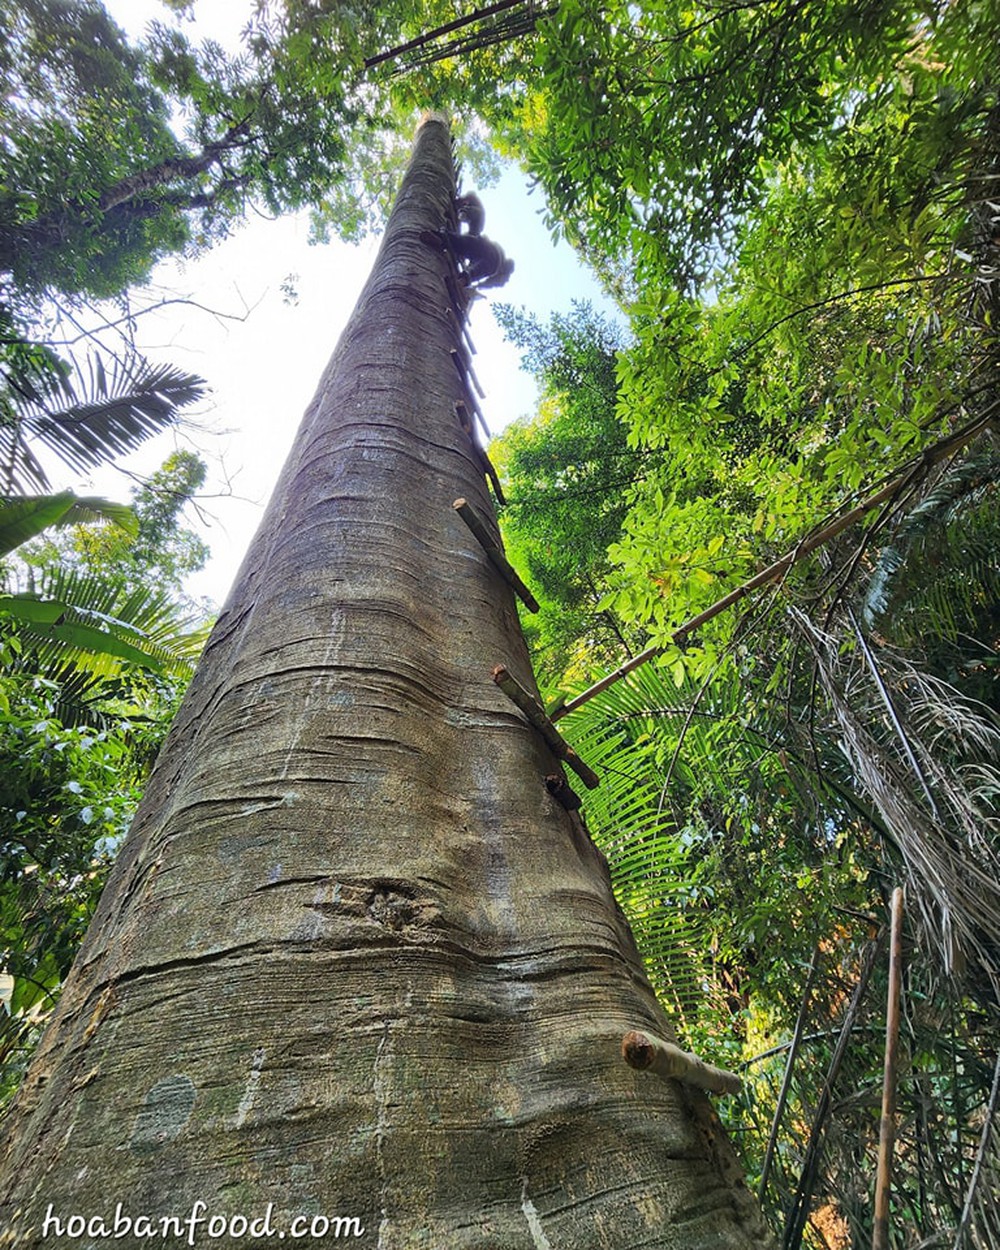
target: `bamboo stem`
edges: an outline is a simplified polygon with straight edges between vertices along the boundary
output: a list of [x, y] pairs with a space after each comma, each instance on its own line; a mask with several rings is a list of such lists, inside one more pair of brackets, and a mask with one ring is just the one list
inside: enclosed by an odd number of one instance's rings
[[471, 437], [473, 437], [474, 428], [469, 411], [465, 403], [461, 401], [457, 401], [454, 405], [455, 412], [464, 431]]
[[465, 363], [466, 373], [468, 378], [471, 382], [476, 393], [480, 399], [486, 398], [486, 393], [479, 381], [472, 364], [470, 354], [466, 353]]
[[464, 317], [459, 317], [453, 306], [449, 305], [445, 310], [446, 316], [458, 324], [458, 331], [468, 356], [477, 355], [477, 350], [469, 332], [467, 324]]
[[506, 500], [504, 495], [496, 469], [490, 460], [484, 449], [476, 447], [485, 474], [490, 481], [498, 504], [502, 506], [506, 504]]
[[892, 893], [888, 992], [883, 1090], [872, 1243], [872, 1250], [889, 1250], [889, 1206], [895, 1127], [897, 1061], [899, 1034], [902, 951], [902, 926], [904, 893], [902, 887], [896, 887]]
[[624, 1034], [621, 1046], [623, 1058], [630, 1067], [642, 1071], [649, 1071], [665, 1079], [673, 1078], [690, 1085], [721, 1094], [739, 1094], [742, 1090], [742, 1080], [734, 1073], [709, 1065], [689, 1052], [685, 1052], [675, 1045], [646, 1032], [634, 1030]]
[[475, 424], [469, 412], [469, 408], [471, 404], [473, 413], [478, 421], [484, 437], [488, 441], [490, 434], [481, 411], [473, 401], [473, 397], [469, 395], [470, 404], [466, 405], [463, 401], [456, 401], [455, 408], [460, 421], [471, 435], [475, 428]]
[[530, 722], [540, 733], [554, 754], [578, 775], [587, 787], [593, 789], [599, 785], [600, 780], [596, 773], [586, 765], [557, 731], [542, 706], [531, 693], [518, 683], [504, 665], [498, 665], [493, 671], [493, 680], [512, 702], [523, 712]]
[[582, 805], [582, 801], [560, 774], [548, 774], [544, 780], [547, 791], [554, 798], [568, 811], [578, 811]]
[[467, 392], [471, 406], [481, 428], [485, 442], [488, 443], [492, 436], [480, 404], [475, 394], [466, 387]]
[[454, 501], [453, 507], [478, 541], [493, 565], [530, 611], [536, 613], [539, 609], [538, 603], [491, 535], [482, 519], [463, 497]]
[[792, 1038], [786, 1060], [780, 1088], [762, 1168], [758, 1194], [759, 1201], [763, 1202], [766, 1191], [781, 1122], [789, 1093], [794, 1067], [803, 1036], [811, 997], [811, 993], [818, 969], [821, 948], [817, 944], [813, 952]]
[[450, 350], [456, 365], [467, 384], [471, 383], [473, 389], [480, 399], [484, 399], [486, 394], [477, 377], [472, 366], [470, 354], [463, 342], [459, 341], [457, 347]]
[[[887, 484], [854, 507], [807, 536], [790, 551], [679, 627], [670, 637], [670, 642], [681, 646], [688, 635], [755, 590], [781, 577], [797, 562], [859, 520], [867, 513], [905, 488], [913, 472], [922, 466], [929, 467], [961, 448], [990, 423], [988, 418], [979, 418], [909, 461], [902, 471]], [[663, 646], [655, 645], [647, 648], [567, 702], [553, 715], [553, 719], [559, 719], [573, 711], [647, 661], [662, 653]]]
[[978, 1150], [960, 1218], [956, 1227], [953, 1250], [961, 1250], [966, 1243], [966, 1231], [974, 1210], [980, 1182], [984, 1174], [984, 1166], [988, 1158], [991, 1136], [994, 1130], [997, 1108], [1000, 1101], [1000, 1053], [998, 1053], [994, 1073], [992, 1089], [985, 1112]]
[[786, 1221], [781, 1250], [799, 1250], [821, 1161], [827, 1122], [832, 1104], [833, 1092], [878, 954], [883, 944], [884, 933], [868, 943], [863, 951], [858, 978], [846, 1009], [814, 1112], [797, 1186], [786, 1214]]
[[384, 62], [395, 58], [406, 52], [421, 48], [427, 43], [447, 34], [488, 17], [521, 4], [523, 0], [497, 0], [497, 2], [435, 28], [401, 44], [365, 59], [364, 68], [370, 69]]
[[464, 325], [469, 300], [466, 288], [461, 287], [455, 276], [456, 271], [452, 262], [445, 274], [445, 283], [452, 305], [455, 314]]

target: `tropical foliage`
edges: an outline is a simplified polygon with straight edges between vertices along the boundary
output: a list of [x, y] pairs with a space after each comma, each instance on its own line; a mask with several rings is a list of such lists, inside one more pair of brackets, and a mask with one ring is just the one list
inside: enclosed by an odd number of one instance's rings
[[5, 832], [0, 874], [0, 957], [6, 1009], [0, 1030], [0, 1101], [6, 1100], [79, 943], [117, 845], [139, 797], [142, 780], [203, 641], [203, 622], [178, 602], [178, 577], [205, 556], [178, 525], [179, 510], [201, 482], [205, 466], [185, 452], [140, 491], [133, 507], [59, 487], [124, 456], [171, 427], [206, 391], [201, 379], [142, 359], [125, 336], [112, 352], [96, 338], [81, 360], [61, 355], [52, 340], [53, 300], [74, 309], [85, 295], [120, 294], [125, 282], [142, 276], [164, 247], [176, 245], [179, 235], [164, 213], [125, 212], [126, 196], [113, 203], [105, 184], [123, 176], [123, 148], [165, 160], [174, 141], [140, 58], [125, 47], [99, 5], [28, 2], [0, 12], [0, 78], [3, 82], [0, 213], [0, 663], [0, 821]]
[[[22, 569], [30, 574], [31, 589], [0, 595], [0, 821], [5, 832], [0, 857], [0, 966], [6, 979], [6, 1013], [0, 1019], [0, 1106], [10, 1097], [86, 928], [117, 847], [139, 800], [143, 781], [205, 639], [204, 621], [184, 615], [174, 595], [147, 578], [128, 578], [107, 570], [98, 576], [38, 557]], [[73, 523], [80, 533], [92, 531], [94, 518], [104, 514], [130, 521], [121, 531], [130, 538], [140, 531], [135, 513], [102, 500], [80, 500], [65, 492], [54, 496], [12, 498], [0, 503], [0, 530], [8, 550], [25, 551], [24, 540], [52, 524]]]
[[[564, 4], [534, 43], [539, 74], [524, 102], [527, 160], [548, 191], [554, 220], [588, 252], [626, 303], [632, 342], [618, 351], [616, 415], [628, 435], [624, 494], [610, 497], [622, 529], [599, 576], [600, 610], [613, 613], [630, 645], [641, 630], [657, 657], [559, 722], [603, 782], [585, 805], [666, 1006], [689, 1045], [749, 1075], [745, 1104], [727, 1111], [758, 1177], [785, 1244], [850, 1245], [870, 1242], [884, 1015], [884, 953], [873, 947], [893, 884], [907, 885], [908, 1001], [895, 1200], [899, 1244], [989, 1245], [996, 1241], [995, 1035], [1000, 981], [997, 646], [996, 286], [1000, 262], [996, 11], [973, 4], [940, 8], [754, 5], [701, 10]], [[616, 664], [589, 649], [582, 630], [561, 684], [573, 692]], [[570, 487], [548, 514], [548, 546], [560, 554], [574, 536], [560, 524]], [[770, 1127], [797, 1018], [801, 1033], [775, 1132]], [[525, 551], [523, 507], [504, 515], [511, 552]], [[544, 414], [526, 436], [544, 453], [550, 419]], [[779, 576], [744, 592], [754, 576], [784, 556]]]
[[575, 306], [567, 315], [555, 315], [547, 329], [510, 306], [500, 305], [496, 313], [509, 338], [524, 350], [525, 366], [538, 376], [544, 396], [538, 418], [509, 426], [494, 448], [496, 462], [506, 479], [509, 556], [531, 581], [540, 600], [540, 612], [524, 619], [538, 678], [544, 684], [591, 671], [602, 659], [609, 664], [629, 642], [612, 610], [601, 605], [609, 570], [608, 548], [620, 539], [626, 511], [625, 489], [636, 482], [638, 460], [626, 444], [626, 425], [616, 416], [616, 361], [621, 342], [620, 329], [585, 306]]
[[59, 705], [65, 700], [67, 682], [39, 675], [36, 662], [24, 663], [16, 639], [8, 638], [0, 655], [0, 821], [4, 830], [0, 855], [0, 963], [6, 978], [6, 1012], [0, 1014], [0, 1103], [5, 1103], [16, 1088], [23, 1067], [82, 938], [114, 854], [133, 813], [164, 713], [152, 717], [150, 700], [139, 682], [131, 692], [124, 682], [113, 704], [105, 688], [104, 728], [66, 724]]

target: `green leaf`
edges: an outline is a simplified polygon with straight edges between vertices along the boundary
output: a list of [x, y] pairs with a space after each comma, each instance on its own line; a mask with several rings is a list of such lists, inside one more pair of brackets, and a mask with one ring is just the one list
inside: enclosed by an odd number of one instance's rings
[[0, 498], [0, 554], [6, 554], [62, 520], [75, 503], [76, 497], [70, 490], [59, 494], [43, 496], [29, 496], [21, 498]]
[[[45, 390], [37, 401], [24, 397], [16, 406], [16, 421], [0, 428], [0, 455], [8, 470], [8, 489], [45, 486], [47, 482], [44, 470], [26, 446], [25, 439], [36, 440], [76, 472], [85, 472], [129, 453], [176, 421], [179, 410], [199, 400], [205, 393], [205, 383], [199, 378], [168, 365], [153, 366], [138, 356], [114, 364], [110, 373], [95, 355], [87, 372], [78, 369], [72, 378], [47, 379]], [[61, 404], [56, 406], [58, 388]]]
[[58, 602], [42, 600], [33, 594], [25, 592], [14, 596], [0, 596], [0, 612], [7, 614], [15, 620], [27, 625], [53, 626], [63, 619], [67, 610], [66, 605]]
[[0, 555], [7, 554], [52, 526], [62, 526], [108, 520], [134, 537], [138, 532], [138, 518], [129, 506], [96, 497], [78, 497], [69, 490], [53, 495], [0, 498]]
[[51, 952], [46, 952], [30, 977], [21, 975], [15, 977], [9, 1005], [10, 1016], [22, 1015], [51, 997], [51, 993], [58, 985], [61, 979], [58, 965], [55, 955]]

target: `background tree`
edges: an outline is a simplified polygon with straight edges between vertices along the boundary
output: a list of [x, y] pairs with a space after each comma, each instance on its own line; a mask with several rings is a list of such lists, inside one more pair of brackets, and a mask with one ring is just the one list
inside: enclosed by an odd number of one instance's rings
[[[573, 409], [574, 391], [550, 385], [545, 426], [511, 434], [509, 546], [548, 594], [538, 635], [545, 685], [580, 686], [648, 637], [664, 646], [660, 664], [565, 725], [602, 762], [604, 785], [588, 803], [663, 999], [687, 1038], [746, 1055], [755, 1080], [739, 1136], [760, 1171], [787, 1240], [870, 1241], [867, 1177], [879, 1047], [859, 1044], [879, 1025], [880, 965], [869, 971], [872, 937], [890, 887], [905, 875], [911, 912], [910, 1004], [897, 1201], [918, 1238], [989, 1244], [1000, 1237], [989, 1203], [996, 996], [995, 452], [997, 205], [997, 14], [986, 4], [777, 5], [765, 2], [711, 9], [567, 3], [499, 43], [487, 17], [444, 60], [396, 59], [374, 68], [361, 91], [365, 117], [403, 117], [415, 101], [454, 102], [473, 130], [477, 112], [545, 187], [553, 225], [573, 238], [630, 309], [629, 347], [617, 354], [621, 423], [602, 426], [616, 456], [622, 430], [638, 472], [623, 493], [589, 437], [605, 418]], [[234, 220], [241, 199], [295, 196], [285, 185], [268, 190], [266, 120], [287, 76], [295, 111], [314, 87], [352, 135], [352, 158], [304, 169], [319, 227], [357, 233], [368, 220], [393, 148], [385, 129], [349, 117], [363, 59], [454, 17], [437, 6], [380, 5], [359, 15], [340, 4], [259, 6], [242, 68], [158, 31], [132, 74], [188, 105], [195, 129], [173, 142], [177, 168], [133, 154], [101, 180], [95, 203], [116, 186], [128, 199], [77, 215], [84, 247], [116, 249], [112, 223], [159, 223], [119, 272], [140, 273], [153, 250], [203, 243]], [[900, 489], [811, 560], [797, 559], [781, 584], [676, 643], [677, 626], [888, 480]], [[767, 1147], [781, 1064], [800, 1016], [808, 1041], [798, 1048], [775, 1151]], [[584, 464], [583, 487], [596, 487], [610, 550], [581, 528], [571, 480]], [[12, 238], [51, 202], [32, 183]], [[541, 483], [552, 497], [547, 534], [531, 506]], [[295, 182], [294, 133], [272, 167]], [[26, 271], [20, 290], [34, 300], [45, 278]], [[832, 1073], [837, 1033], [856, 1043]], [[610, 618], [628, 645], [615, 654]], [[68, 186], [84, 167], [62, 162]]]
[[5, 1009], [0, 1017], [0, 1107], [5, 1108], [17, 1087], [97, 903], [116, 850], [138, 803], [149, 759], [166, 716], [161, 713], [159, 731], [152, 717], [149, 696], [133, 700], [131, 720], [122, 684], [117, 685], [113, 702], [105, 682], [103, 729], [65, 723], [66, 683], [39, 676], [9, 637], [4, 642], [0, 675], [0, 817], [5, 831], [0, 852], [0, 966], [3, 970]]
[[[164, 557], [173, 557], [181, 489], [193, 490], [204, 469], [184, 456], [169, 477], [174, 490], [170, 509], [156, 509], [153, 494], [138, 497], [139, 516], [124, 507], [63, 492], [42, 496], [8, 496], [0, 500], [0, 544], [12, 593], [0, 595], [0, 751], [3, 779], [0, 820], [6, 831], [0, 856], [0, 960], [5, 1010], [0, 1022], [0, 1108], [12, 1097], [85, 931], [116, 850], [138, 803], [145, 777], [203, 641], [203, 630], [182, 611], [164, 581]], [[200, 394], [199, 382], [167, 371], [163, 390], [144, 386], [82, 401], [62, 411], [45, 406], [38, 394], [22, 428], [8, 425], [8, 435], [20, 454], [8, 460], [48, 482], [23, 428], [39, 433], [62, 459], [97, 461], [111, 455], [135, 416], [138, 425], [143, 413], [159, 423], [173, 418], [180, 402]], [[80, 543], [103, 517], [105, 541], [96, 550], [121, 552], [123, 567], [97, 561], [73, 568], [62, 558], [67, 544], [37, 538], [55, 525], [72, 525]]]
[[56, 537], [49, 535], [46, 542], [19, 554], [32, 566], [50, 566], [56, 563], [98, 577], [116, 579], [132, 587], [153, 584], [181, 596], [185, 576], [202, 568], [208, 555], [207, 545], [190, 529], [181, 524], [182, 513], [205, 482], [206, 466], [199, 456], [190, 451], [177, 451], [168, 456], [161, 467], [145, 478], [132, 490], [134, 528], [78, 526]]
[[[346, 98], [345, 86], [333, 71], [309, 73], [304, 59], [283, 55], [265, 15], [254, 22], [245, 58], [227, 58], [216, 44], [195, 50], [177, 30], [155, 23], [146, 44], [133, 48], [95, 0], [28, 0], [5, 10], [5, 132], [18, 138], [4, 149], [5, 208], [0, 229], [0, 267], [26, 297], [49, 291], [106, 297], [145, 277], [158, 257], [191, 245], [202, 246], [228, 228], [254, 199], [274, 211], [306, 203], [342, 171], [344, 126], [363, 120], [362, 112]], [[169, 106], [186, 110], [190, 119], [187, 134], [179, 137], [169, 123]]]

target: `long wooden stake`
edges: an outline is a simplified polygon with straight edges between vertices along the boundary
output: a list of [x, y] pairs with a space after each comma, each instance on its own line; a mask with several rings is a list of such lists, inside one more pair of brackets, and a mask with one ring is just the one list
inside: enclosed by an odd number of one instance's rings
[[[915, 469], [929, 467], [963, 446], [990, 423], [991, 418], [983, 417], [978, 419], [908, 462], [903, 471], [883, 487], [856, 506], [806, 537], [793, 549], [682, 625], [671, 635], [670, 643], [681, 645], [689, 634], [759, 588], [780, 578], [798, 561], [829, 541], [869, 512], [906, 487]], [[662, 653], [664, 646], [656, 645], [645, 649], [553, 712], [553, 720], [562, 718], [649, 660]]]
[[476, 392], [470, 385], [470, 377], [471, 371], [466, 368], [461, 355], [457, 349], [453, 348], [450, 353], [457, 372], [462, 380], [470, 403], [483, 430], [484, 436], [488, 442], [491, 434], [477, 398]]
[[482, 519], [463, 497], [454, 501], [453, 507], [475, 537], [494, 566], [532, 613], [539, 611], [539, 605], [530, 591], [503, 553], [493, 538]]
[[889, 1208], [892, 1162], [895, 1132], [896, 1084], [899, 1031], [902, 954], [902, 926], [904, 893], [902, 887], [896, 887], [892, 893], [889, 970], [883, 1090], [872, 1243], [872, 1250], [889, 1250]]
[[493, 680], [539, 731], [555, 755], [577, 774], [588, 788], [594, 789], [601, 783], [596, 773], [586, 765], [557, 731], [543, 708], [530, 692], [518, 683], [504, 665], [498, 665], [493, 671]]
[[454, 404], [456, 414], [463, 429], [469, 437], [484, 473], [491, 483], [497, 503], [502, 506], [507, 504], [497, 471], [483, 448], [478, 442], [468, 408], [461, 400]]
[[673, 1078], [688, 1084], [720, 1094], [739, 1094], [742, 1090], [742, 1080], [734, 1073], [709, 1065], [689, 1052], [685, 1052], [675, 1045], [646, 1032], [634, 1030], [624, 1034], [621, 1047], [623, 1057], [628, 1065], [636, 1070], [649, 1071], [665, 1079]]

